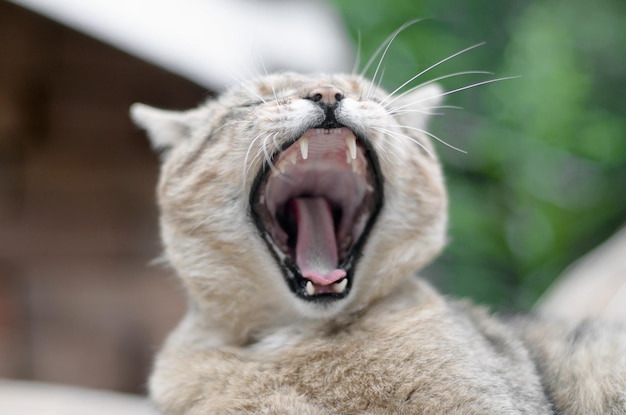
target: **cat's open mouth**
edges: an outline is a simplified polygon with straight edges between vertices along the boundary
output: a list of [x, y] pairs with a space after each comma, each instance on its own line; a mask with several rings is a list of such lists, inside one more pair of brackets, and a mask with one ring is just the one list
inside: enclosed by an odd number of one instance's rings
[[364, 140], [356, 137], [347, 127], [329, 129], [317, 128], [306, 131], [302, 136], [285, 145], [284, 149], [273, 156], [271, 165], [267, 162], [257, 176], [250, 195], [251, 211], [256, 224], [282, 269], [290, 289], [300, 298], [308, 300], [333, 300], [345, 297], [351, 289], [354, 272], [363, 246], [382, 204], [382, 179], [379, 173], [377, 159]]

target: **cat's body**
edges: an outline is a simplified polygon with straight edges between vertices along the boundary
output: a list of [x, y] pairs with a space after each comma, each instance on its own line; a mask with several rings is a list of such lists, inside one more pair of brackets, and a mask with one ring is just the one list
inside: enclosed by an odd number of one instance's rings
[[447, 300], [412, 274], [439, 253], [445, 241], [446, 197], [441, 170], [425, 131], [427, 115], [437, 104], [441, 90], [432, 84], [393, 98], [360, 77], [346, 75], [310, 77], [284, 73], [245, 84], [204, 105], [184, 113], [166, 112], [143, 106], [133, 108], [133, 118], [149, 132], [155, 146], [166, 148], [159, 190], [162, 234], [167, 258], [181, 277], [189, 294], [189, 312], [160, 352], [150, 384], [151, 396], [166, 414], [219, 414], [256, 413], [289, 414], [558, 414], [626, 414], [626, 329], [589, 323], [576, 327], [529, 319], [501, 320], [470, 304]]

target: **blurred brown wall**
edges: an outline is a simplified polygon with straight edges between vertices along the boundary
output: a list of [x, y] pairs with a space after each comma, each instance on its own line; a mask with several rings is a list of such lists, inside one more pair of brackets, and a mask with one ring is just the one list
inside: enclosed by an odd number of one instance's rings
[[154, 352], [181, 315], [184, 302], [176, 280], [170, 272], [148, 264], [160, 253], [154, 192], [158, 168], [157, 157], [151, 152], [144, 136], [127, 118], [129, 104], [138, 100], [161, 107], [184, 108], [194, 106], [207, 95], [202, 88], [7, 2], [0, 2], [0, 189], [0, 377], [42, 380], [141, 393]]

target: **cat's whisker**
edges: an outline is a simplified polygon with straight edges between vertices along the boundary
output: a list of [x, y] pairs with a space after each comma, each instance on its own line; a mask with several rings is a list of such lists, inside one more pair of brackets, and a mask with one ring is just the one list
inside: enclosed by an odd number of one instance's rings
[[431, 116], [441, 116], [445, 115], [444, 113], [440, 112], [427, 111], [415, 109], [416, 110], [405, 110], [397, 112], [394, 112], [393, 115], [397, 115], [409, 113], [413, 113]]
[[[381, 151], [379, 151], [379, 155], [382, 159], [386, 159], [390, 163], [394, 165], [398, 164], [402, 164], [403, 162], [398, 155], [403, 151], [395, 142], [401, 140], [401, 138], [395, 137], [392, 136], [392, 133], [378, 130], [380, 129], [374, 127], [374, 130], [380, 132], [384, 136], [391, 136], [392, 140], [381, 140]], [[388, 146], [393, 147], [393, 149], [389, 150], [385, 147]], [[399, 151], [394, 151], [394, 149], [397, 150]]]
[[287, 97], [285, 93], [284, 86], [280, 84], [278, 92], [274, 88], [272, 85], [272, 89], [274, 93], [275, 99], [276, 97], [277, 108], [279, 112], [283, 111], [284, 107], [287, 103]]
[[437, 112], [427, 111], [425, 110], [438, 109], [451, 109], [462, 110], [464, 107], [456, 106], [435, 106], [431, 107], [424, 107], [417, 109], [405, 109], [394, 111], [387, 112], [392, 115], [398, 115], [410, 113], [414, 113], [428, 115], [434, 115], [441, 116], [446, 114], [441, 112]]
[[275, 104], [276, 102], [277, 108], [280, 112], [282, 105], [281, 107], [281, 103], [278, 97], [278, 95], [273, 85], [271, 85], [271, 88], [274, 99]]
[[469, 89], [480, 86], [497, 82], [508, 80], [517, 79], [521, 76], [512, 76], [510, 77], [505, 77], [488, 80], [472, 84], [442, 93], [440, 94], [434, 95], [405, 104], [395, 108], [390, 109], [390, 113], [391, 112], [399, 110], [410, 107], [416, 104], [441, 97], [449, 95]]
[[406, 81], [389, 94], [387, 98], [381, 102], [382, 106], [390, 97], [394, 97], [394, 95], [416, 79], [438, 66], [462, 54], [481, 46], [485, 44], [485, 41], [471, 46], [455, 53], [435, 63], [412, 77]]
[[241, 85], [249, 92], [265, 104], [268, 102], [260, 95], [253, 90], [252, 89], [248, 84], [245, 83]]
[[[277, 105], [279, 109], [280, 107], [280, 103], [273, 83], [269, 83], [270, 87], [272, 91], [274, 99], [274, 101]], [[268, 72], [264, 61], [260, 55], [259, 57], [261, 66], [266, 77], [269, 76], [269, 72]]]
[[366, 95], [368, 101], [371, 97], [372, 85], [377, 82], [376, 79], [381, 66], [391, 45], [397, 36], [403, 31], [407, 28], [414, 24], [423, 20], [424, 19], [413, 19], [406, 23], [401, 26], [388, 37], [379, 47], [372, 56], [360, 74], [363, 77], [368, 70], [371, 65], [376, 57], [382, 52], [382, 54], [380, 58], [373, 76], [371, 78], [371, 83], [368, 88]]
[[355, 61], [353, 67], [351, 71], [352, 74], [356, 74], [361, 60], [361, 51], [362, 43], [361, 32], [359, 29], [357, 32], [357, 39], [356, 52]]
[[413, 19], [406, 23], [401, 26], [388, 36], [380, 45], [372, 55], [364, 67], [361, 71], [359, 75], [363, 78], [367, 72], [374, 61], [384, 48], [388, 46], [395, 38], [398, 34], [410, 26], [423, 20], [424, 19]]
[[279, 131], [277, 131], [273, 133], [271, 137], [272, 138], [272, 142], [274, 149], [274, 151], [276, 151], [280, 150], [280, 145], [277, 141], [277, 136], [279, 135]]
[[269, 165], [271, 170], [275, 172], [279, 172], [273, 164], [270, 152], [268, 151], [268, 147], [267, 142], [271, 134], [269, 133], [264, 136], [262, 144], [262, 148], [264, 156], [265, 162]]
[[267, 103], [265, 99], [251, 88], [248, 82], [242, 80], [236, 76], [232, 73], [229, 73], [229, 75], [233, 81], [237, 83], [257, 98], [264, 103]]
[[255, 164], [257, 159], [261, 154], [261, 150], [259, 150], [253, 159], [251, 163], [248, 163], [252, 149], [257, 141], [264, 135], [270, 134], [266, 132], [261, 132], [253, 139], [251, 141], [249, 145], [244, 158], [243, 169], [243, 188], [247, 187], [246, 186], [246, 179], [251, 167]]
[[395, 138], [398, 139], [402, 138], [413, 142], [423, 149], [431, 158], [436, 159], [434, 155], [427, 147], [414, 137], [394, 131], [380, 127], [372, 127], [377, 131]]
[[464, 154], [467, 154], [467, 152], [452, 145], [448, 143], [444, 140], [438, 137], [429, 131], [410, 126], [402, 125], [391, 125], [391, 127], [395, 127], [407, 129], [419, 132], [424, 134], [434, 139], [448, 147]]
[[234, 74], [233, 72], [229, 72], [228, 75], [235, 83], [241, 86], [245, 85], [244, 84], [244, 81], [239, 77]]
[[441, 80], [459, 76], [470, 75], [495, 75], [491, 72], [487, 71], [462, 71], [437, 77], [425, 82], [416, 85], [396, 96], [392, 95], [399, 90], [397, 89], [392, 93], [388, 95], [386, 99], [381, 102], [381, 105], [385, 105], [389, 106], [394, 102], [410, 93], [427, 85], [432, 84]]
[[[383, 67], [383, 68], [375, 89], [373, 91], [380, 90], [381, 84], [384, 78], [386, 67]], [[371, 99], [373, 97], [374, 93], [374, 91], [369, 98], [367, 99]]]

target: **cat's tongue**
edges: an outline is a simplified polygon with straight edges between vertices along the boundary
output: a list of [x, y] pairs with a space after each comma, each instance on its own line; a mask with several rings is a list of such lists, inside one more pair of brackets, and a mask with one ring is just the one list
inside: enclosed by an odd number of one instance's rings
[[303, 277], [309, 280], [319, 288], [329, 286], [346, 276], [346, 271], [337, 268], [338, 263], [337, 244], [333, 218], [329, 202], [325, 198], [317, 197], [310, 198], [304, 197], [292, 199], [289, 203], [297, 223], [296, 261]]

